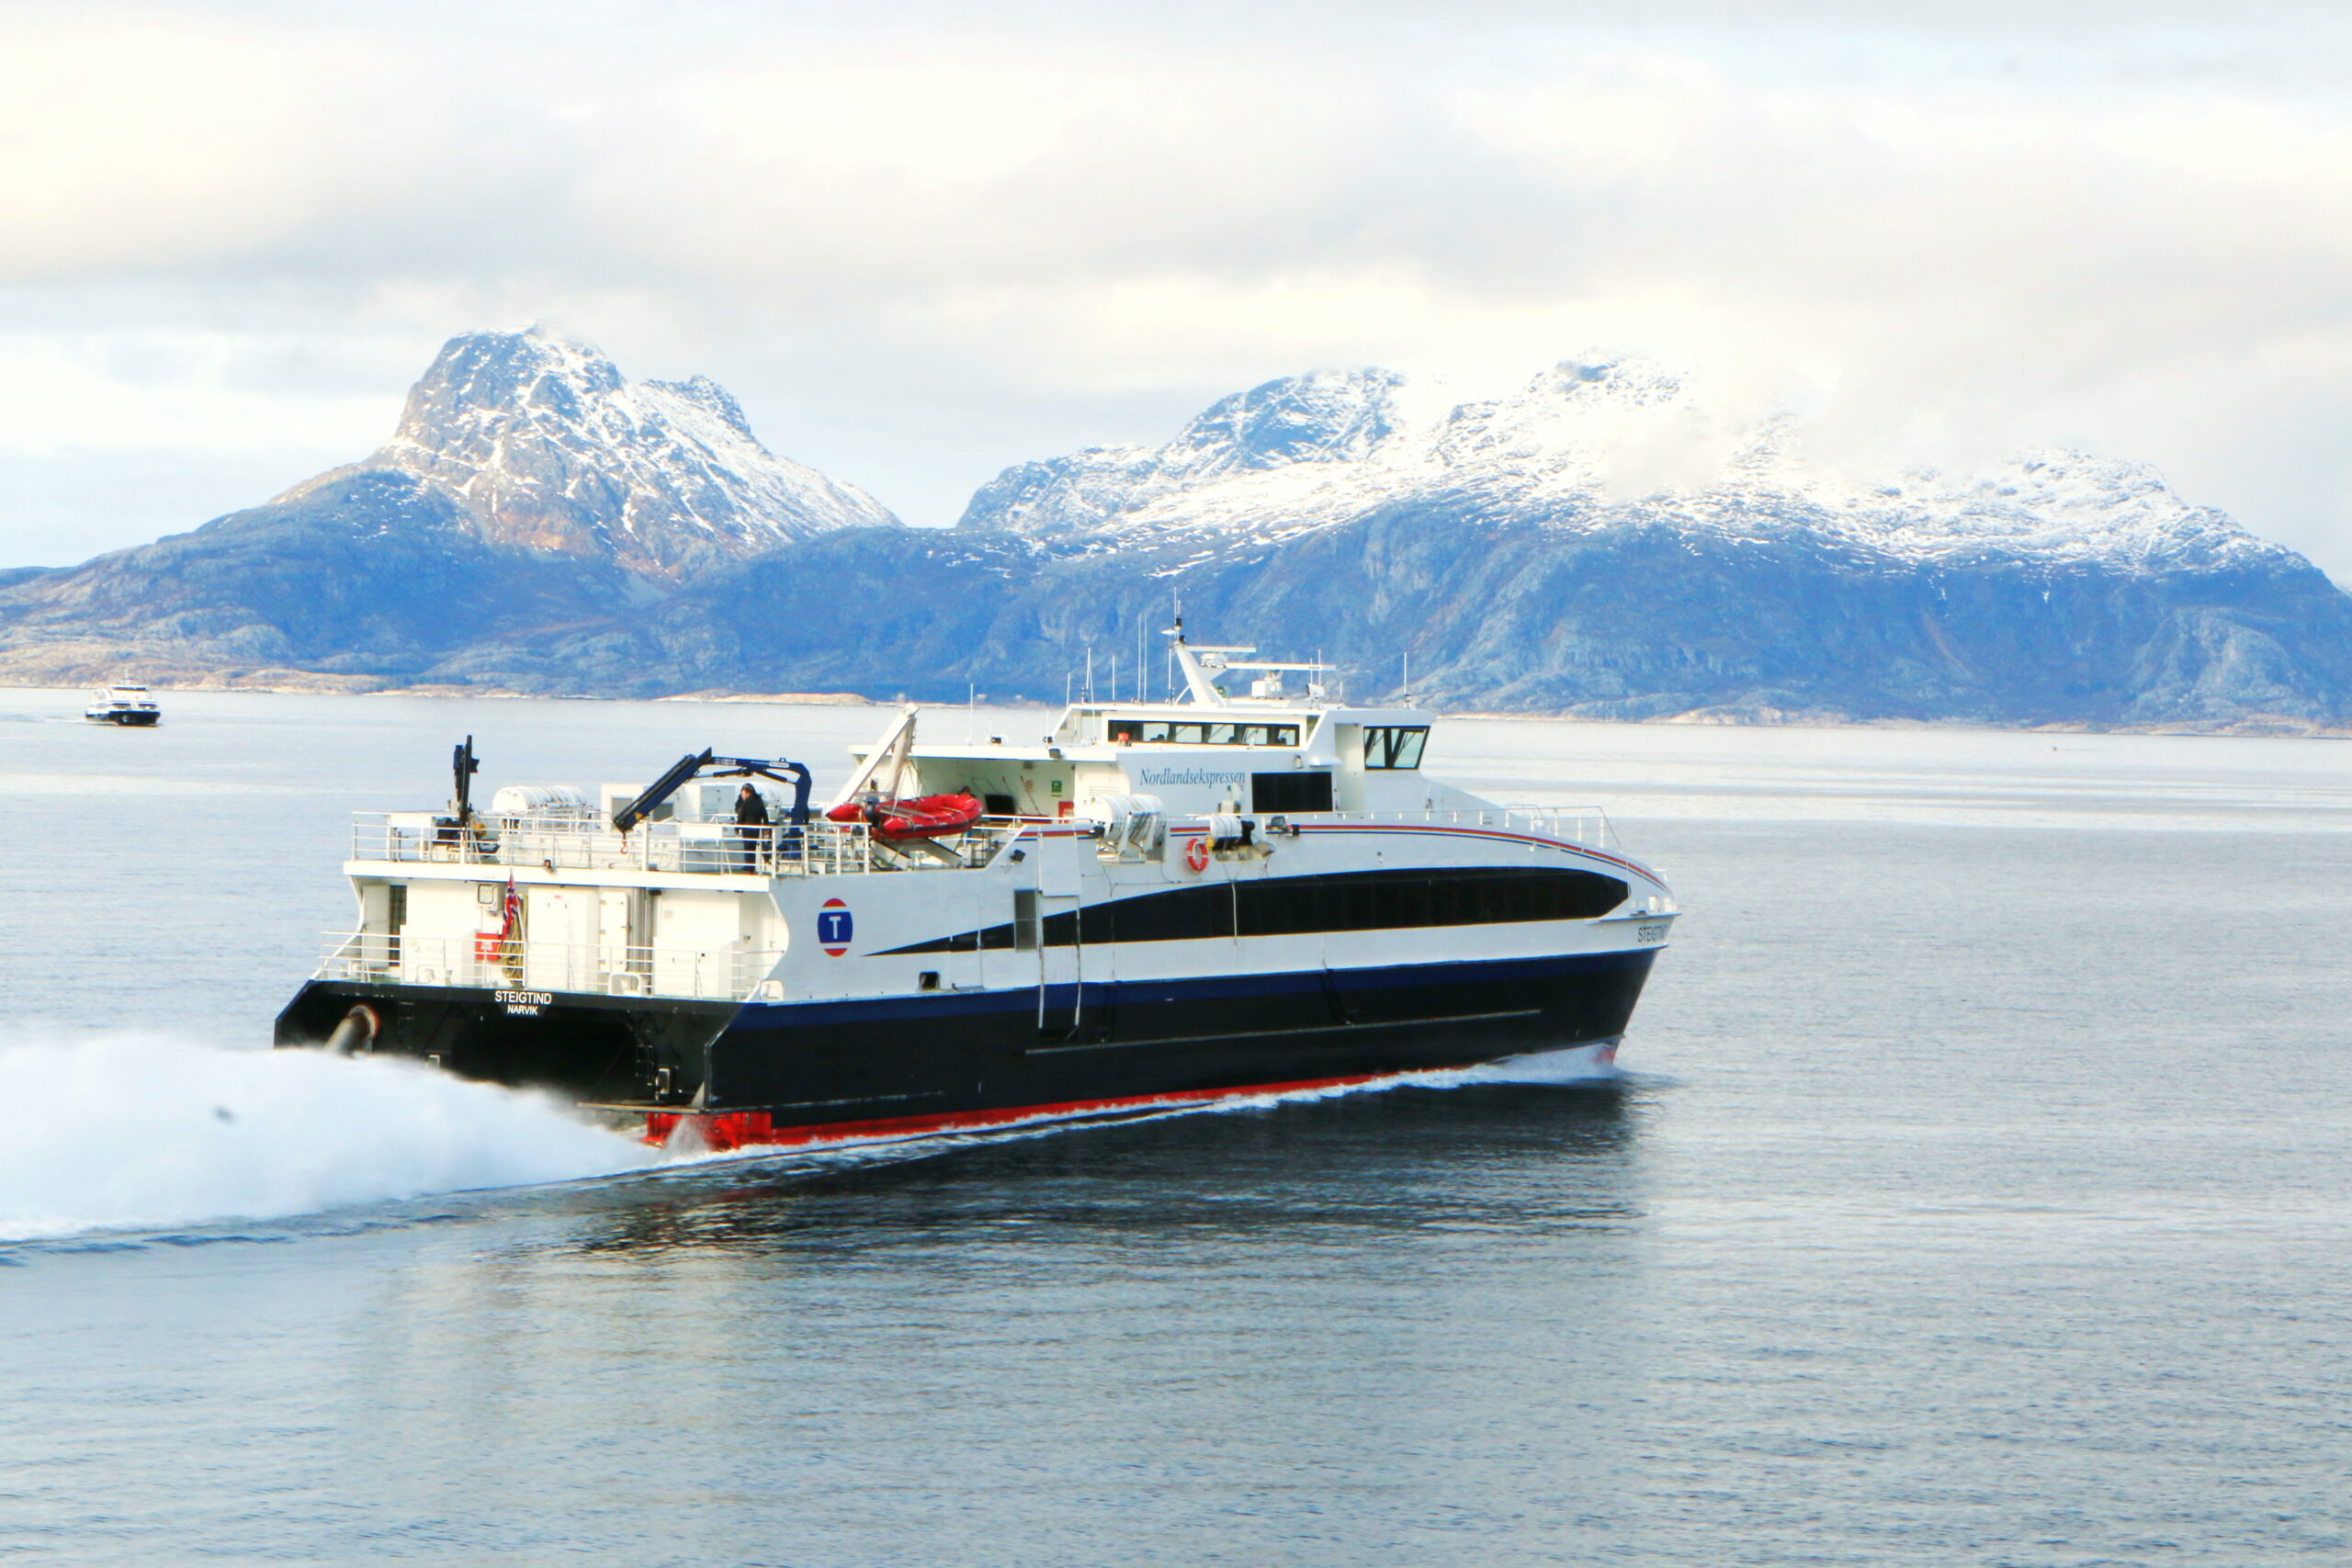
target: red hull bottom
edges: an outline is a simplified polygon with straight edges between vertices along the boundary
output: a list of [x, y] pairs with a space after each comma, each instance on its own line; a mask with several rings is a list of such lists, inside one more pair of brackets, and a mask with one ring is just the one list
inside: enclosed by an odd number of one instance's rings
[[678, 1138], [696, 1138], [710, 1152], [727, 1152], [748, 1147], [808, 1147], [939, 1134], [1001, 1129], [1029, 1123], [1203, 1105], [1227, 1100], [1361, 1085], [1395, 1075], [1362, 1074], [1296, 1081], [919, 1116], [804, 1125], [781, 1123], [767, 1111], [649, 1112], [642, 1141], [662, 1146]]
[[[649, 1112], [641, 1141], [660, 1147], [691, 1140], [713, 1154], [756, 1147], [797, 1148], [910, 1138], [945, 1133], [999, 1130], [1030, 1123], [1127, 1115], [1162, 1109], [1180, 1109], [1250, 1097], [1354, 1087], [1411, 1074], [1367, 1073], [1210, 1089], [1182, 1090], [1132, 1097], [1091, 1100], [910, 1117], [794, 1125], [766, 1111]], [[1601, 1066], [1613, 1062], [1616, 1048], [1612, 1043], [1600, 1046], [1594, 1059]]]

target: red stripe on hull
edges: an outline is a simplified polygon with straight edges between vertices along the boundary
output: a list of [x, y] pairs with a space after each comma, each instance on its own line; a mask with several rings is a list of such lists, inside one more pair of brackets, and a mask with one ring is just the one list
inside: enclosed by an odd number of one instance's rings
[[1611, 863], [1663, 886], [1657, 874], [1633, 862], [1614, 854], [1571, 842], [1493, 829], [1396, 823], [1363, 823], [1333, 825], [1300, 824], [1301, 831], [1326, 834], [1362, 833], [1365, 832], [1483, 839], [1559, 850]]
[[725, 1152], [750, 1146], [805, 1147], [854, 1140], [1008, 1127], [1024, 1122], [1167, 1106], [1196, 1105], [1261, 1094], [1294, 1092], [1364, 1084], [1394, 1074], [1362, 1074], [1216, 1089], [1173, 1091], [1151, 1095], [1064, 1102], [932, 1115], [817, 1124], [778, 1125], [767, 1111], [648, 1112], [643, 1142], [665, 1145], [682, 1123], [690, 1124], [711, 1152]]

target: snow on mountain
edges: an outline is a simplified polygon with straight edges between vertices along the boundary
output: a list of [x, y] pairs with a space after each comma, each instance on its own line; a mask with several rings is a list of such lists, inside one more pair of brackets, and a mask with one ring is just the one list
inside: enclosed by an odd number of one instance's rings
[[411, 392], [396, 434], [370, 458], [312, 479], [276, 498], [272, 504], [300, 503], [356, 473], [391, 470], [411, 476], [454, 500], [469, 529], [486, 542], [606, 558], [641, 575], [671, 579], [714, 560], [751, 556], [844, 527], [895, 524], [898, 520], [872, 496], [771, 452], [757, 440], [734, 397], [704, 376], [682, 382], [628, 381], [603, 353], [535, 327], [524, 333], [473, 333], [451, 340]]
[[1145, 537], [1185, 525], [1186, 498], [1197, 498], [1224, 480], [1238, 482], [1251, 501], [1284, 488], [1275, 477], [1300, 468], [1308, 491], [1345, 470], [1333, 466], [1363, 464], [1410, 423], [1401, 396], [1406, 378], [1382, 369], [1317, 372], [1269, 383], [1217, 400], [1159, 449], [1125, 446], [1089, 448], [1069, 457], [1016, 465], [977, 494], [964, 522], [986, 522], [1042, 539], [1113, 541], [1121, 537]]
[[1571, 535], [1659, 524], [1722, 539], [1807, 543], [1869, 563], [1907, 567], [1986, 559], [2211, 567], [2291, 555], [2213, 510], [2183, 502], [2150, 467], [2064, 451], [2024, 454], [1981, 476], [1947, 476], [1928, 469], [1873, 483], [1805, 467], [1801, 425], [1787, 415], [1742, 424], [1717, 420], [1682, 378], [1637, 361], [1564, 362], [1503, 399], [1443, 405], [1391, 371], [1322, 372], [1268, 383], [1215, 403], [1163, 447], [1104, 446], [1009, 468], [973, 497], [964, 526], [1010, 529], [1061, 548], [1094, 553], [1141, 548], [1195, 561], [1244, 553], [1400, 507], [1438, 507], [1469, 520], [1532, 522]]
[[1397, 697], [1408, 658], [1415, 695], [1450, 708], [1627, 719], [1948, 721], [2299, 730], [2352, 723], [2352, 600], [2303, 558], [2177, 496], [2150, 468], [2064, 452], [2026, 455], [1980, 474], [1852, 478], [1811, 464], [1797, 418], [1727, 419], [1681, 378], [1631, 361], [1565, 363], [1503, 397], [1476, 401], [1380, 370], [1316, 373], [1221, 399], [1161, 446], [1102, 447], [1010, 468], [977, 494], [959, 531], [896, 527], [872, 499], [765, 451], [728, 394], [708, 381], [628, 383], [602, 354], [537, 331], [457, 338], [414, 389], [396, 437], [375, 457], [184, 534], [0, 585], [0, 674], [21, 680], [440, 686], [649, 696], [714, 689], [1057, 694], [1090, 649], [1131, 649], [1180, 589], [1187, 619], [1219, 638], [1329, 658], [1352, 697]]

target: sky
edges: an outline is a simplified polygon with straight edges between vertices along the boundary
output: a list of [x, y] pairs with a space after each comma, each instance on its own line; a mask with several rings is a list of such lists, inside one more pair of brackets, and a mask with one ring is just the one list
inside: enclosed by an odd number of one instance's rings
[[2025, 447], [2068, 446], [2154, 463], [2179, 491], [2352, 578], [2352, 7], [2309, 4], [1917, 4], [1824, 0], [1081, 5], [711, 0], [0, 2], [0, 566], [69, 563], [249, 505], [386, 439], [408, 386], [451, 334], [545, 321], [607, 350], [633, 378], [709, 375], [735, 391], [768, 446], [868, 490], [912, 524], [951, 524], [973, 489], [1010, 463], [1114, 441], [1159, 442], [1210, 400], [1284, 374], [1372, 364], [1498, 393], [1568, 356], [1634, 354], [1689, 373], [1724, 411], [1802, 407], [1823, 463], [1967, 468]]

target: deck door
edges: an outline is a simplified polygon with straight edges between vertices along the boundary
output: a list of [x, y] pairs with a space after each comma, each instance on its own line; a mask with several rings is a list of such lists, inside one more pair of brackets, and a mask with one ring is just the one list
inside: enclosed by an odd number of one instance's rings
[[1074, 1039], [1085, 1025], [1085, 953], [1081, 929], [1083, 842], [1067, 839], [1045, 840], [1037, 859], [1035, 902], [1036, 954], [1039, 966], [1038, 1038], [1042, 1044]]
[[526, 889], [526, 940], [524, 948], [523, 984], [532, 989], [578, 992], [599, 988], [594, 984], [597, 908], [596, 889], [536, 886]]
[[643, 894], [628, 888], [597, 889], [596, 951], [597, 988], [616, 994], [643, 994], [650, 973], [650, 943], [644, 930]]

